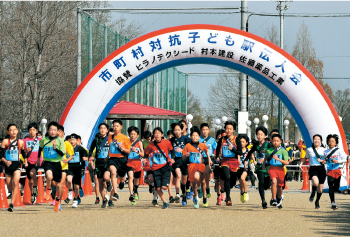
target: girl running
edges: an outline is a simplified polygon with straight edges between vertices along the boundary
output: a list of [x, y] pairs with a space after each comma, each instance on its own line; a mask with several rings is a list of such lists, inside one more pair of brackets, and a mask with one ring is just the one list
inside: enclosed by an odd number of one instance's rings
[[[236, 181], [236, 177], [239, 166], [239, 162], [238, 160], [242, 154], [242, 147], [240, 139], [236, 136], [234, 134], [236, 127], [236, 123], [232, 121], [227, 121], [225, 124], [225, 131], [227, 135], [220, 139], [218, 145], [217, 153], [219, 152], [218, 156], [221, 157], [222, 176], [222, 180], [226, 183], [224, 185], [226, 193], [226, 199], [225, 201], [227, 206], [232, 206], [232, 202], [230, 196], [230, 190], [234, 185]], [[219, 157], [217, 161], [220, 161]]]
[[326, 176], [326, 170], [324, 164], [325, 164], [324, 157], [324, 153], [325, 149], [322, 144], [322, 136], [318, 134], [313, 136], [313, 142], [312, 147], [308, 148], [306, 152], [305, 158], [301, 162], [299, 168], [303, 171], [302, 166], [308, 158], [310, 167], [309, 170], [309, 179], [312, 180], [312, 191], [308, 201], [313, 202], [315, 195], [317, 189], [317, 195], [315, 203], [315, 209], [320, 209], [319, 201], [321, 197], [324, 184]]
[[[266, 154], [266, 150], [271, 148], [273, 147], [271, 143], [270, 143], [265, 140], [267, 135], [267, 130], [264, 126], [259, 126], [256, 130], [256, 136], [258, 141], [253, 143], [253, 147], [252, 148], [249, 152], [247, 156], [248, 157], [252, 157], [253, 160], [256, 167], [256, 172], [258, 177], [259, 185], [259, 193], [261, 198], [263, 210], [267, 208], [267, 203], [265, 199], [265, 191], [270, 187], [269, 183], [270, 179], [266, 169], [262, 169], [263, 162]], [[256, 150], [257, 154], [256, 160], [253, 154]], [[269, 165], [268, 160], [265, 165], [266, 167]]]
[[[208, 203], [206, 193], [206, 182], [204, 176], [205, 169], [205, 165], [203, 161], [203, 152], [209, 157], [209, 153], [206, 145], [198, 142], [200, 135], [200, 131], [198, 127], [194, 126], [191, 130], [191, 143], [187, 144], [183, 150], [183, 158], [187, 164], [189, 162], [188, 168], [189, 176], [188, 178], [194, 191], [194, 208], [199, 208], [199, 200], [197, 187], [202, 186], [203, 194], [203, 206], [208, 208]], [[209, 158], [209, 165], [211, 166], [212, 162]]]
[[132, 205], [135, 205], [137, 200], [139, 199], [138, 188], [140, 180], [142, 168], [141, 159], [144, 155], [143, 145], [141, 141], [137, 139], [139, 135], [139, 130], [136, 126], [132, 126], [128, 128], [128, 133], [130, 138], [131, 146], [131, 151], [129, 155], [128, 156], [128, 160], [127, 164], [128, 168], [128, 172], [127, 172], [129, 179], [129, 183], [128, 183], [130, 194], [129, 201], [131, 201]]
[[249, 160], [247, 156], [248, 155], [248, 151], [247, 147], [249, 144], [249, 137], [246, 135], [241, 135], [239, 136], [242, 146], [242, 154], [240, 157], [239, 171], [238, 169], [237, 174], [239, 180], [241, 196], [241, 202], [244, 203], [249, 200], [249, 196], [247, 193], [247, 188], [246, 181], [248, 165]]
[[329, 196], [331, 200], [331, 209], [335, 210], [338, 209], [337, 204], [336, 206], [335, 201], [334, 192], [339, 191], [341, 176], [342, 176], [340, 166], [341, 163], [345, 163], [346, 161], [347, 156], [344, 151], [340, 150], [337, 146], [339, 142], [339, 137], [335, 134], [331, 134], [327, 136], [327, 143], [329, 147], [329, 149], [325, 150], [324, 153], [324, 157], [327, 164], [327, 177], [329, 189]]
[[22, 154], [23, 158], [27, 160], [27, 156], [24, 150], [24, 142], [20, 139], [17, 138], [18, 130], [17, 125], [13, 124], [9, 124], [7, 127], [7, 133], [10, 137], [8, 139], [4, 139], [1, 144], [1, 160], [3, 161], [5, 168], [6, 185], [12, 190], [11, 202], [8, 209], [9, 212], [13, 212], [13, 204], [19, 190], [19, 181], [21, 173], [21, 167], [20, 154]]
[[[182, 201], [182, 205], [186, 205], [187, 204], [186, 193], [186, 188], [189, 189], [189, 185], [186, 187], [188, 175], [188, 171], [187, 164], [183, 162], [182, 158], [184, 146], [192, 141], [186, 136], [182, 135], [182, 131], [184, 126], [183, 123], [175, 123], [171, 125], [174, 135], [174, 137], [170, 139], [170, 141], [174, 149], [173, 155], [175, 162], [172, 166], [174, 171], [173, 174], [175, 186], [176, 191], [175, 202], [178, 203], [180, 202], [180, 198], [179, 194], [180, 190], [180, 185], [181, 185], [182, 197], [183, 197]], [[189, 190], [188, 191], [188, 195], [190, 195]], [[181, 184], [180, 183], [181, 180]]]

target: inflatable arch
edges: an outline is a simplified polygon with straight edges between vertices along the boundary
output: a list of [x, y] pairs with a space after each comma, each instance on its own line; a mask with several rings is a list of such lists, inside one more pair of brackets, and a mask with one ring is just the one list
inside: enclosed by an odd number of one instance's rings
[[74, 133], [80, 134], [84, 143], [89, 147], [97, 131], [98, 124], [104, 121], [109, 112], [121, 96], [138, 82], [151, 75], [166, 68], [188, 64], [211, 64], [231, 68], [249, 75], [262, 83], [276, 94], [288, 109], [299, 127], [307, 147], [312, 145], [312, 136], [317, 133], [325, 137], [331, 133], [340, 135], [340, 147], [348, 153], [345, 135], [340, 120], [332, 103], [318, 82], [299, 62], [286, 52], [270, 42], [253, 34], [232, 28], [214, 25], [186, 25], [167, 28], [144, 35], [130, 42], [116, 50], [92, 70], [79, 86], [71, 98], [64, 111], [59, 123], [64, 125], [67, 134]]

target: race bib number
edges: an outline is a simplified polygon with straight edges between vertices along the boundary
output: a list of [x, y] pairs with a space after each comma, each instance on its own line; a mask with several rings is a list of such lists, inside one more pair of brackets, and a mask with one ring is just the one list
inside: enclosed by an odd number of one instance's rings
[[242, 155], [240, 159], [241, 163], [239, 166], [240, 168], [244, 168], [244, 161], [245, 157], [243, 156]]
[[138, 152], [131, 151], [129, 155], [128, 156], [129, 159], [139, 159], [140, 157], [139, 153], [138, 153], [140, 150], [141, 149], [137, 148], [136, 149]]
[[229, 157], [235, 157], [235, 153], [234, 153], [230, 150], [229, 150], [228, 146], [223, 146], [223, 157], [226, 157], [224, 158]]
[[[316, 165], [320, 165], [321, 163], [317, 161], [317, 157], [315, 156], [313, 157], [312, 158], [312, 164]], [[320, 159], [323, 161], [324, 160], [324, 156], [322, 155], [320, 155]]]
[[338, 163], [333, 163], [333, 161], [334, 159], [339, 160], [336, 158], [332, 159], [328, 159], [327, 164], [327, 170], [336, 170], [340, 168], [340, 164]]
[[108, 156], [109, 151], [109, 147], [105, 147], [101, 148], [101, 150], [98, 156], [98, 158], [103, 159], [107, 158]]
[[174, 147], [175, 153], [175, 157], [182, 157], [183, 156], [182, 152], [177, 152], [176, 149], [180, 147]]
[[[275, 166], [283, 166], [283, 164], [279, 161], [278, 161], [273, 158], [270, 160], [270, 165]], [[282, 160], [282, 155], [281, 154], [277, 154], [278, 158]]]
[[201, 164], [201, 153], [194, 152], [190, 152], [189, 160], [191, 164], [192, 163]]
[[[36, 143], [33, 149], [32, 148], [32, 152], [36, 152], [39, 151], [39, 141], [37, 142]], [[35, 141], [27, 141], [26, 143], [26, 147], [29, 148], [31, 148], [34, 142]]]
[[[121, 154], [121, 152], [119, 151], [114, 143], [111, 143], [110, 149], [112, 154]], [[122, 147], [122, 143], [117, 143], [119, 147]]]
[[19, 161], [19, 150], [6, 150], [6, 155], [5, 159], [9, 161]]
[[153, 158], [153, 163], [156, 164], [160, 164], [158, 165], [165, 164], [167, 163], [166, 159], [167, 158], [162, 155], [163, 154], [158, 153], [154, 153]]
[[75, 152], [73, 156], [73, 159], [68, 162], [70, 163], [80, 163], [80, 153], [79, 152]]
[[[263, 160], [265, 157], [265, 153], [258, 153], [257, 156], [258, 160], [258, 164], [263, 164]], [[265, 162], [268, 163], [268, 161]]]
[[47, 159], [57, 159], [57, 152], [52, 148], [54, 147], [49, 147], [45, 146], [44, 151], [44, 158]]
[[[211, 156], [213, 152], [212, 149], [212, 144], [207, 144], [206, 142], [206, 144], [208, 151], [209, 155]], [[203, 157], [207, 157], [206, 152], [203, 152]]]

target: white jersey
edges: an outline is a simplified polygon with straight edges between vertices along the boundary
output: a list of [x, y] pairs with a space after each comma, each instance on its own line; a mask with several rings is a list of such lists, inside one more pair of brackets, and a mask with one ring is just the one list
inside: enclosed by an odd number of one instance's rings
[[[312, 147], [309, 147], [306, 151], [305, 159], [309, 159], [309, 163], [310, 167], [313, 166], [319, 166], [323, 165], [321, 163], [317, 161], [317, 158]], [[319, 147], [317, 150], [315, 147], [315, 149], [320, 157], [321, 160], [324, 160], [324, 152], [326, 149], [322, 147]]]
[[[333, 153], [331, 157], [327, 160], [327, 170], [335, 170], [340, 168], [343, 164], [347, 157], [346, 153], [338, 148], [338, 150]], [[332, 148], [334, 149], [328, 149], [324, 151], [324, 158], [326, 158], [336, 147]], [[332, 162], [334, 159], [341, 163], [341, 164]]]

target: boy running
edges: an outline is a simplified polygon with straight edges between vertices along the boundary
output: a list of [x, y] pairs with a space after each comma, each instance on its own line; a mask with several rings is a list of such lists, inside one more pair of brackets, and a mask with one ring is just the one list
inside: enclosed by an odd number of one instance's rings
[[247, 147], [249, 144], [249, 137], [246, 135], [241, 135], [239, 136], [242, 146], [242, 154], [240, 157], [239, 171], [238, 169], [237, 174], [239, 180], [239, 184], [241, 195], [241, 202], [244, 203], [249, 200], [249, 196], [247, 193], [246, 177], [247, 177], [247, 168], [249, 160], [247, 156], [248, 155], [248, 151]]
[[18, 130], [17, 125], [13, 124], [9, 124], [7, 127], [7, 133], [10, 137], [8, 139], [4, 139], [1, 144], [1, 159], [4, 163], [5, 171], [6, 183], [10, 190], [12, 190], [11, 201], [8, 210], [9, 212], [13, 212], [13, 204], [17, 195], [19, 185], [19, 181], [21, 173], [21, 166], [20, 155], [21, 153], [24, 159], [28, 158], [24, 150], [24, 142], [20, 139], [17, 138]]
[[273, 198], [272, 206], [277, 206], [280, 210], [282, 207], [282, 195], [285, 179], [285, 171], [284, 166], [289, 164], [289, 157], [287, 151], [281, 147], [282, 139], [281, 134], [275, 134], [271, 136], [273, 148], [267, 149], [265, 158], [263, 162], [262, 170], [265, 170], [265, 165], [268, 160], [270, 165], [268, 171], [272, 184], [271, 188], [272, 194], [272, 200]]

